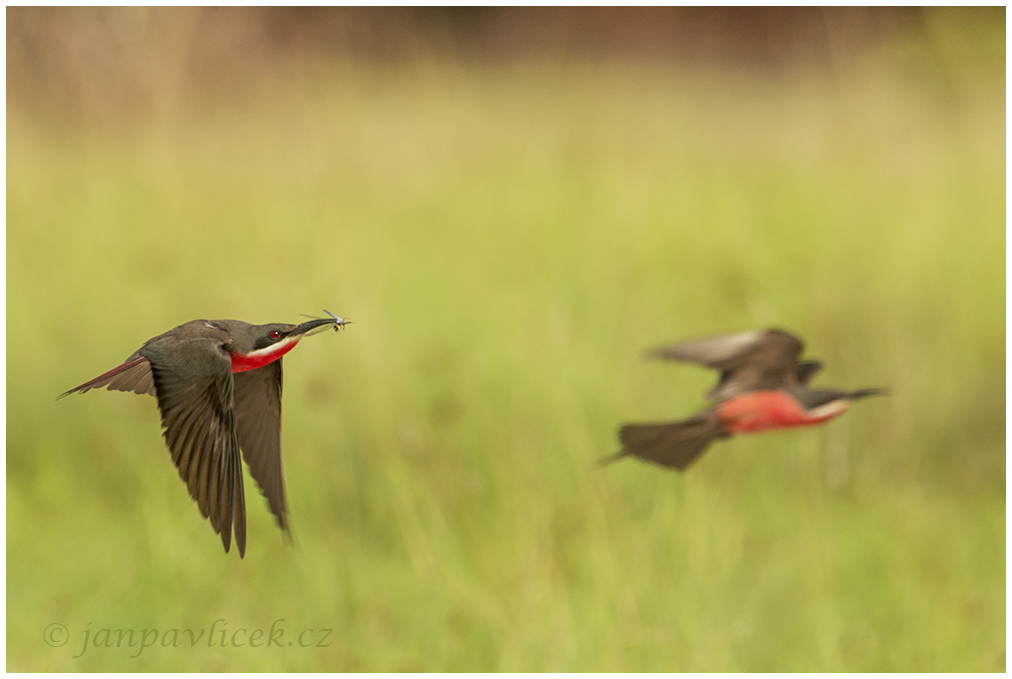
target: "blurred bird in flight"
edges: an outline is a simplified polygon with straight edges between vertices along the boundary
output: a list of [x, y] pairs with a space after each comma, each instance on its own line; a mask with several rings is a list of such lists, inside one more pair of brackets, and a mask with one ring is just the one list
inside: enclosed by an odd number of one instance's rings
[[602, 460], [602, 465], [632, 456], [663, 466], [683, 471], [704, 452], [714, 439], [725, 438], [741, 433], [750, 433], [821, 424], [845, 412], [853, 401], [869, 396], [886, 394], [883, 388], [868, 388], [851, 391], [809, 388], [808, 383], [823, 365], [816, 360], [798, 360], [805, 346], [798, 338], [781, 330], [769, 329], [692, 340], [652, 350], [647, 356], [701, 364], [720, 371], [719, 383], [706, 394], [716, 405], [684, 420], [664, 423], [626, 424], [618, 431], [623, 450]]

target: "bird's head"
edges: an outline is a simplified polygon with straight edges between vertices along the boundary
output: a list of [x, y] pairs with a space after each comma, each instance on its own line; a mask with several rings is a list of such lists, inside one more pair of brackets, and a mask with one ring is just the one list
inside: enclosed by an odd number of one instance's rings
[[846, 410], [850, 403], [856, 400], [870, 396], [888, 394], [887, 390], [883, 388], [866, 388], [853, 391], [844, 391], [832, 389], [826, 389], [802, 390], [795, 393], [797, 400], [802, 404], [809, 415], [816, 417], [832, 414], [839, 414]]
[[259, 325], [243, 324], [230, 330], [231, 340], [225, 349], [232, 355], [232, 372], [241, 372], [254, 369], [275, 361], [293, 348], [303, 338], [333, 327], [335, 331], [343, 328], [349, 322], [328, 312], [330, 318], [316, 318], [298, 325], [279, 323]]

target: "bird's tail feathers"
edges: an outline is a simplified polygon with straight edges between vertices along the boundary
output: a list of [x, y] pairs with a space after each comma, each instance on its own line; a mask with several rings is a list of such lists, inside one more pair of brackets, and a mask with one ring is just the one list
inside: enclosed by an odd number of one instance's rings
[[607, 466], [622, 459], [629, 454], [625, 449], [623, 449], [614, 454], [603, 457], [598, 460], [595, 466], [599, 468]]
[[73, 393], [83, 393], [90, 390], [104, 387], [113, 390], [154, 395], [156, 394], [149, 361], [138, 354], [134, 354], [124, 363], [101, 375], [60, 395], [57, 400]]
[[709, 413], [678, 422], [638, 424], [629, 424], [622, 427], [618, 435], [623, 446], [622, 451], [601, 461], [605, 464], [629, 455], [681, 471], [691, 465], [707, 448], [714, 438], [726, 435], [719, 422]]

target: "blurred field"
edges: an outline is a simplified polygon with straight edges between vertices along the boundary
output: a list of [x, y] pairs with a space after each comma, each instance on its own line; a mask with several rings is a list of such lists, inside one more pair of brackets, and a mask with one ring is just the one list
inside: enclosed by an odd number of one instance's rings
[[[916, 44], [824, 74], [694, 69], [637, 62], [518, 61], [491, 67], [425, 60], [393, 67], [345, 63], [269, 89], [240, 108], [128, 129], [51, 128], [7, 108], [7, 670], [626, 671], [1002, 671], [1005, 666], [1005, 135], [1004, 47], [984, 62], [919, 59]], [[285, 359], [284, 450], [295, 545], [285, 543], [248, 476], [249, 551], [229, 556], [187, 495], [162, 443], [154, 399], [106, 391], [58, 401], [56, 395], [114, 366], [153, 335], [194, 317], [294, 322], [325, 307], [356, 322], [346, 332], [312, 337]], [[641, 350], [666, 340], [770, 325], [792, 328], [828, 366], [818, 383], [844, 387], [889, 385], [892, 397], [862, 403], [824, 428], [722, 442], [683, 477], [630, 461], [597, 471], [592, 462], [616, 449], [615, 430], [622, 421], [679, 418], [700, 406], [714, 376], [700, 369], [641, 361]], [[197, 646], [81, 648], [101, 630], [209, 630], [286, 629], [282, 647]], [[66, 626], [69, 642], [53, 648], [43, 635], [54, 622]]]

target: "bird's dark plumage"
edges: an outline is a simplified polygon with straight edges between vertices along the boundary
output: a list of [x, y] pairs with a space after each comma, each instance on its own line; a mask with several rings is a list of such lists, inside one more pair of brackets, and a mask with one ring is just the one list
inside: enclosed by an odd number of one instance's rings
[[683, 470], [699, 457], [714, 439], [739, 433], [821, 423], [842, 413], [850, 401], [866, 396], [883, 393], [882, 389], [866, 389], [848, 393], [835, 390], [810, 390], [807, 385], [823, 365], [817, 360], [798, 360], [804, 348], [800, 339], [782, 330], [765, 330], [707, 337], [658, 348], [647, 353], [651, 357], [697, 363], [720, 371], [718, 382], [706, 395], [717, 405], [686, 420], [666, 423], [628, 424], [620, 428], [619, 439], [623, 447], [621, 452], [604, 460], [610, 462], [631, 455], [663, 466]]
[[631, 455], [664, 466], [684, 470], [703, 453], [715, 437], [727, 436], [714, 412], [705, 412], [686, 420], [668, 423], [624, 425], [620, 430], [619, 436], [623, 449], [620, 455]]
[[339, 330], [346, 322], [334, 316], [328, 319], [315, 319], [300, 325], [272, 324], [258, 326], [234, 320], [195, 320], [150, 339], [120, 366], [61, 395], [101, 388], [154, 395], [158, 402], [166, 444], [190, 495], [221, 538], [226, 552], [230, 549], [233, 532], [240, 556], [244, 555], [246, 543], [246, 519], [241, 456], [245, 458], [252, 474], [283, 531], [288, 532], [280, 440], [282, 376], [282, 356], [302, 338], [330, 325]]
[[697, 363], [722, 371], [717, 385], [706, 396], [712, 400], [723, 400], [739, 393], [756, 390], [781, 388], [802, 383], [799, 377], [799, 367], [806, 382], [822, 365], [811, 360], [799, 366], [798, 359], [804, 348], [803, 343], [797, 338], [781, 330], [772, 329], [764, 331], [748, 332], [697, 339], [653, 350], [650, 355], [666, 359]]
[[283, 481], [281, 447], [281, 430], [282, 358], [256, 370], [233, 374], [235, 393], [235, 405], [239, 443], [252, 476], [256, 481], [281, 529], [287, 531], [285, 495]]
[[134, 353], [123, 364], [61, 395], [60, 398], [72, 393], [84, 393], [92, 389], [102, 388], [155, 396], [155, 390], [150, 368], [150, 363], [138, 353]]

